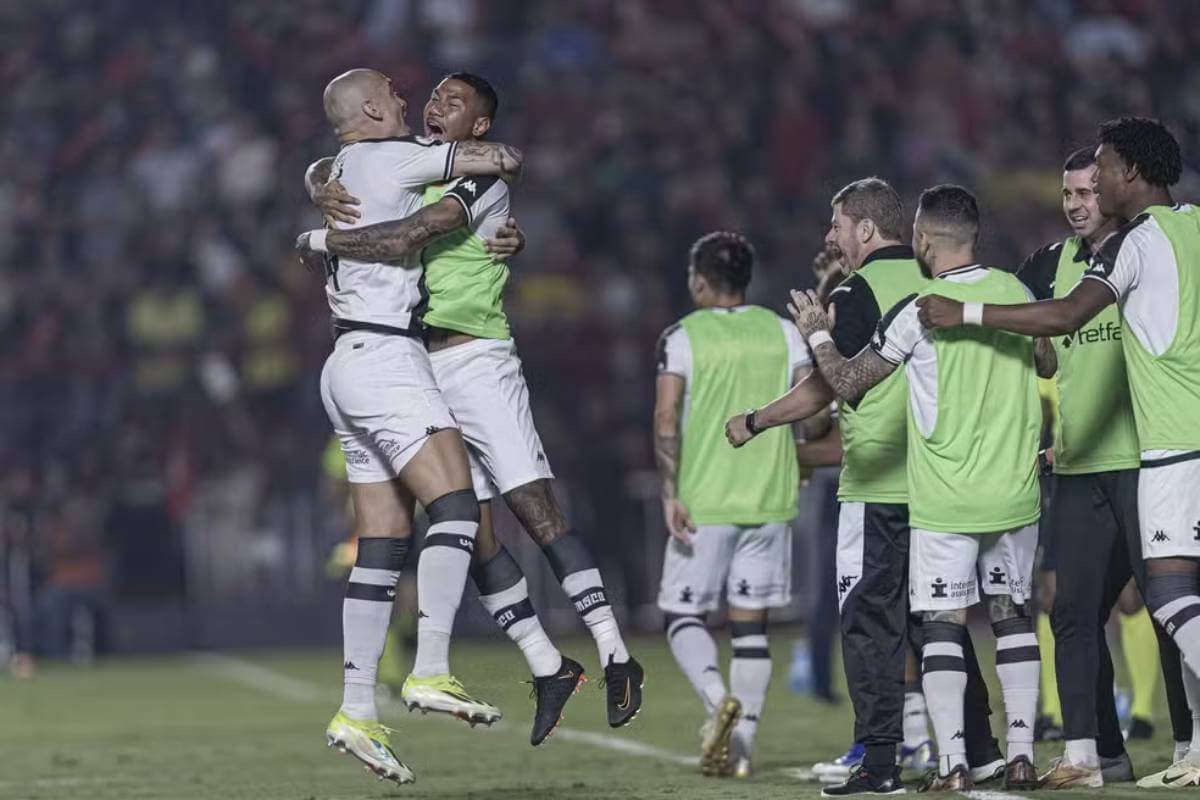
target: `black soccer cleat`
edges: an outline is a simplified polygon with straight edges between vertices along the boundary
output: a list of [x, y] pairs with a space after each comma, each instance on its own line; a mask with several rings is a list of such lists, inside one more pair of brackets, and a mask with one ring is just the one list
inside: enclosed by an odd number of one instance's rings
[[863, 765], [859, 764], [852, 771], [844, 783], [824, 787], [821, 792], [821, 797], [835, 797], [865, 795], [872, 796], [898, 795], [907, 793], [902, 781], [900, 767], [894, 767], [889, 771], [879, 774], [869, 773]]
[[560, 668], [554, 675], [533, 678], [531, 695], [536, 701], [534, 720], [530, 739], [531, 745], [538, 746], [552, 734], [563, 718], [563, 709], [572, 696], [578, 692], [580, 686], [587, 680], [582, 665], [563, 655]]
[[639, 712], [642, 704], [642, 689], [644, 682], [644, 669], [631, 655], [627, 661], [619, 663], [614, 661], [614, 657], [610, 655], [604, 670], [604, 683], [607, 695], [608, 722], [610, 727], [617, 728], [629, 724]]

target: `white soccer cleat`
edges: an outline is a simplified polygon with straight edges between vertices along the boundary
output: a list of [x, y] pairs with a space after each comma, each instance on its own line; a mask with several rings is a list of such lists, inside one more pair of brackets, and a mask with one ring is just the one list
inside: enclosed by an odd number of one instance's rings
[[389, 734], [395, 732], [376, 721], [366, 721], [354, 720], [339, 711], [327, 726], [326, 737], [328, 746], [337, 748], [343, 753], [350, 753], [381, 779], [392, 780], [399, 784], [413, 783], [416, 779], [413, 771], [397, 757], [391, 746]]
[[449, 674], [423, 678], [411, 675], [406, 679], [401, 690], [401, 700], [410, 712], [418, 708], [424, 713], [431, 711], [448, 714], [469, 723], [472, 727], [480, 723], [490, 726], [501, 719], [501, 711], [491, 704], [471, 697], [458, 679]]
[[865, 754], [865, 746], [855, 741], [844, 754], [828, 762], [817, 762], [812, 769], [813, 775], [820, 781], [824, 783], [840, 783], [846, 781], [855, 767], [861, 763]]
[[1158, 788], [1175, 789], [1200, 787], [1200, 757], [1193, 757], [1190, 753], [1164, 770], [1145, 777], [1140, 780], [1136, 784], [1138, 788]]

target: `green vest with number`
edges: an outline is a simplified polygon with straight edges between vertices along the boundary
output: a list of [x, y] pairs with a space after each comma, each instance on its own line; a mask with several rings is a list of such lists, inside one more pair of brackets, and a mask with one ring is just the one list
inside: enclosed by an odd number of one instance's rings
[[[915, 528], [941, 532], [972, 534], [1005, 531], [1030, 525], [1040, 517], [1040, 489], [1036, 470], [1041, 424], [1041, 410], [1031, 337], [969, 325], [934, 331], [930, 336], [936, 357], [937, 381], [936, 419], [928, 436], [921, 432], [910, 404], [908, 462], [910, 524]], [[936, 294], [964, 302], [1011, 304], [1027, 302], [1026, 290], [1014, 275], [990, 268], [986, 277], [974, 284], [935, 279], [922, 295]]]
[[738, 524], [753, 525], [790, 520], [795, 516], [799, 484], [799, 473], [793, 437], [789, 425], [764, 431], [737, 450], [725, 440], [724, 425], [731, 416], [764, 405], [787, 391], [791, 383], [789, 351], [779, 317], [769, 309], [753, 306], [743, 310], [699, 309], [680, 321], [690, 343], [692, 363], [687, 414], [681, 446], [678, 495], [696, 524]]
[[[871, 389], [855, 405], [839, 402], [839, 425], [843, 449], [843, 463], [838, 485], [838, 499], [844, 502], [886, 503], [903, 504], [908, 502], [908, 485], [906, 469], [908, 384], [904, 369], [900, 369]], [[881, 313], [885, 314], [903, 298], [923, 290], [929, 283], [915, 259], [882, 259], [869, 262], [856, 273], [871, 289]]]
[[1122, 337], [1141, 450], [1200, 450], [1200, 210], [1195, 207], [1180, 211], [1164, 206], [1154, 206], [1146, 210], [1158, 223], [1172, 244], [1177, 264], [1178, 286], [1177, 328], [1173, 340], [1162, 355], [1153, 356], [1132, 333]]
[[[1054, 436], [1054, 471], [1059, 474], [1082, 474], [1136, 468], [1140, 462], [1138, 436], [1129, 387], [1122, 341], [1124, 333], [1118, 308], [1111, 304], [1077, 332], [1052, 339], [1059, 363], [1055, 378], [1059, 395], [1059, 413], [1056, 418]], [[1080, 237], [1069, 237], [1062, 245], [1055, 276], [1054, 298], [1064, 297], [1078, 284], [1087, 266], [1086, 261], [1075, 261], [1080, 247]]]

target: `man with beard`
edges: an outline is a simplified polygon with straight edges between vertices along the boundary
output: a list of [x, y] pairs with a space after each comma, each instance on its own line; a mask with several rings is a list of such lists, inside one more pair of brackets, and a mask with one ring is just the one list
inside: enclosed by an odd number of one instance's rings
[[[422, 318], [437, 384], [465, 438], [472, 460], [472, 475], [481, 510], [480, 545], [472, 572], [485, 607], [524, 651], [531, 667], [538, 704], [530, 743], [541, 744], [559, 722], [563, 706], [584, 679], [583, 667], [550, 646], [530, 604], [524, 576], [513, 558], [494, 537], [489, 503], [496, 488], [529, 534], [537, 541], [563, 588], [596, 641], [607, 690], [608, 722], [613, 728], [628, 724], [641, 708], [642, 666], [628, 653], [594, 560], [578, 533], [569, 526], [551, 488], [552, 473], [531, 415], [528, 390], [501, 300], [509, 277], [508, 266], [489, 252], [489, 242], [509, 223], [509, 196], [505, 181], [475, 177], [449, 185], [427, 186], [423, 214], [438, 221], [435, 226], [414, 217], [354, 229], [353, 237], [331, 234], [327, 241], [330, 254], [354, 258], [369, 254], [388, 262], [421, 252], [429, 301]], [[424, 110], [425, 131], [432, 141], [468, 143], [480, 140], [490, 130], [499, 104], [495, 91], [485, 79], [462, 71], [447, 76], [435, 88]], [[312, 166], [306, 183], [325, 214], [353, 216], [356, 198], [346, 194], [323, 160]], [[423, 687], [411, 677], [401, 691], [409, 706], [423, 706]]]
[[[906, 469], [908, 384], [903, 369], [858, 397], [841, 400], [839, 415], [844, 454], [839, 488], [838, 575], [844, 665], [855, 712], [855, 741], [863, 747], [861, 767], [847, 777], [844, 784], [825, 789], [826, 796], [887, 793], [901, 787], [895, 748], [903, 739], [902, 716], [906, 699], [915, 706], [918, 696], [905, 691], [905, 665], [908, 643], [909, 486]], [[830, 294], [833, 342], [841, 356], [849, 359], [867, 348], [886, 311], [929, 285], [910, 248], [902, 243], [903, 206], [893, 187], [876, 177], [851, 182], [834, 196], [827, 245], [836, 248], [853, 274]], [[741, 446], [759, 430], [804, 419], [825, 408], [836, 396], [828, 382], [817, 371], [787, 394], [752, 413], [729, 419], [726, 432], [734, 446]], [[988, 726], [987, 692], [968, 636], [962, 658], [968, 675], [966, 745], [974, 781], [981, 783], [1003, 774], [1004, 765]], [[849, 770], [852, 765], [834, 763], [826, 771]], [[853, 750], [840, 760], [847, 763], [857, 756]]]

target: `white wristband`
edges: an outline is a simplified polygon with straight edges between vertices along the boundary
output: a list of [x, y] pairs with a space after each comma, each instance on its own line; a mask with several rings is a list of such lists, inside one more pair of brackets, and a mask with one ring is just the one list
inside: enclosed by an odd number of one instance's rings
[[968, 325], [982, 326], [983, 308], [984, 304], [980, 302], [965, 302], [963, 308], [963, 324]]
[[309, 245], [311, 250], [320, 253], [328, 253], [326, 242], [328, 233], [327, 229], [318, 229], [309, 232]]
[[811, 349], [815, 350], [820, 344], [827, 343], [832, 343], [833, 339], [829, 331], [825, 330], [817, 330], [808, 337], [808, 343]]

